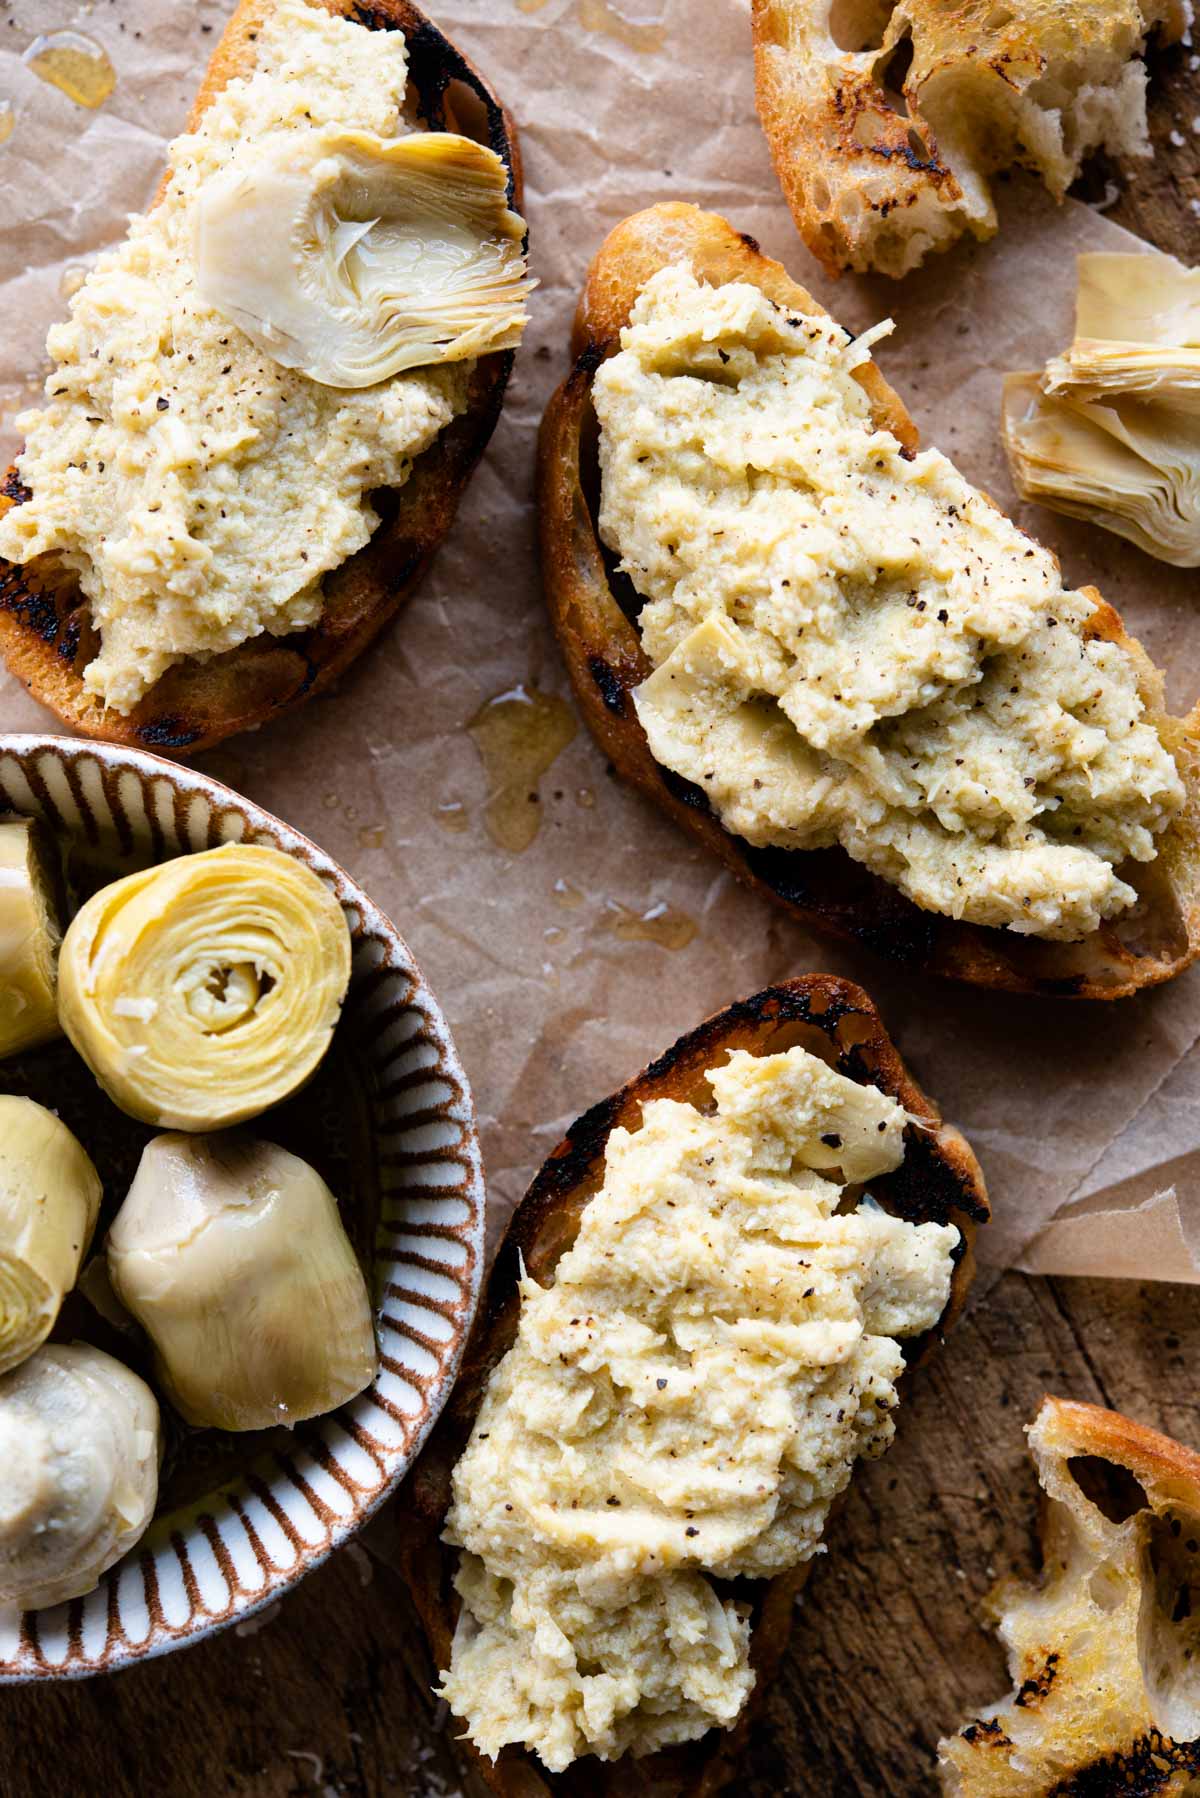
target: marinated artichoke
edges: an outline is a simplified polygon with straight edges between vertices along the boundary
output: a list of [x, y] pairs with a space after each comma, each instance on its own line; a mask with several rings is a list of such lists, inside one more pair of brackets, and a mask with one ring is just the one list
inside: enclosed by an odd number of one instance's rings
[[1168, 255], [1100, 254], [1079, 256], [1075, 339], [1066, 352], [1048, 362], [1042, 374], [1012, 374], [1005, 381], [1002, 429], [1013, 477], [1022, 496], [1098, 524], [1129, 539], [1151, 555], [1181, 567], [1200, 567], [1200, 270], [1188, 270]]
[[115, 1295], [152, 1337], [161, 1385], [186, 1420], [235, 1432], [289, 1424], [335, 1409], [364, 1389], [375, 1376], [376, 1353], [371, 1304], [359, 1265], [328, 1186], [307, 1163], [275, 1145], [239, 1137], [167, 1134], [147, 1144], [132, 1187], [107, 1237], [108, 1267]]
[[494, 152], [468, 138], [445, 132], [415, 133], [391, 139], [329, 128], [302, 133], [286, 132], [259, 142], [206, 183], [198, 203], [197, 278], [200, 296], [242, 329], [268, 356], [326, 386], [369, 387], [413, 367], [468, 358], [517, 345], [526, 322], [525, 301], [530, 289], [523, 252], [524, 221], [507, 206], [508, 172]]
[[127, 1113], [152, 1125], [198, 1131], [236, 1124], [275, 1105], [309, 1078], [327, 1051], [349, 981], [351, 940], [340, 905], [316, 875], [294, 858], [268, 847], [230, 844], [127, 876], [94, 895], [74, 918], [63, 941], [59, 973], [59, 1009], [62, 1026], [109, 1096]]
[[0, 1058], [49, 1040], [60, 1034], [55, 997], [55, 969], [60, 933], [52, 902], [50, 881], [37, 828], [27, 819], [0, 822]]
[[0, 1525], [0, 1601], [35, 1610], [92, 1592], [103, 1572], [139, 1540], [152, 1520], [156, 1504], [161, 1423], [156, 1400], [146, 1384], [118, 1361], [87, 1344], [43, 1347], [19, 1368], [0, 1378]]
[[103, 1189], [95, 1167], [75, 1136], [55, 1115], [30, 1099], [2, 1094], [0, 1098], [0, 1375], [15, 1367], [43, 1343], [53, 1327], [65, 1294], [74, 1286], [95, 1229]]

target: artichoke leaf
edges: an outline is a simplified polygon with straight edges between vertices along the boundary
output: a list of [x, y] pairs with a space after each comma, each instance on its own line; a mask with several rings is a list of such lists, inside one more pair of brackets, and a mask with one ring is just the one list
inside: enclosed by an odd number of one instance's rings
[[1122, 398], [1100, 403], [1045, 392], [1037, 374], [1019, 374], [1006, 377], [1001, 428], [1015, 483], [1023, 497], [1100, 525], [1128, 539], [1151, 555], [1180, 567], [1200, 567], [1200, 420], [1165, 406]]
[[470, 139], [446, 132], [418, 132], [391, 139], [327, 127], [309, 132], [280, 132], [260, 141], [203, 185], [197, 209], [196, 263], [198, 292], [275, 361], [324, 385], [355, 389], [375, 385], [403, 371], [516, 347], [526, 323], [525, 302], [531, 288], [524, 257], [525, 222], [508, 206], [508, 172], [496, 153]]

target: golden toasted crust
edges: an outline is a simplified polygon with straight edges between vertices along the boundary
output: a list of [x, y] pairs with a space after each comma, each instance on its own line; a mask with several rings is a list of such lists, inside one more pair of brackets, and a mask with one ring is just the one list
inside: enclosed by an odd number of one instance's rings
[[[706, 1104], [711, 1097], [704, 1074], [736, 1048], [762, 1055], [801, 1044], [862, 1084], [875, 1084], [898, 1099], [914, 1120], [905, 1130], [905, 1159], [899, 1169], [870, 1186], [879, 1203], [914, 1222], [953, 1222], [963, 1234], [949, 1301], [938, 1328], [905, 1347], [910, 1366], [931, 1349], [959, 1315], [973, 1272], [973, 1232], [989, 1215], [983, 1176], [970, 1148], [910, 1076], [871, 1001], [860, 988], [832, 976], [810, 975], [782, 983], [720, 1012], [680, 1040], [632, 1081], [580, 1117], [543, 1166], [510, 1222], [469, 1340], [454, 1391], [400, 1495], [399, 1539], [402, 1564], [439, 1670], [448, 1667], [458, 1605], [452, 1582], [458, 1554], [440, 1541], [450, 1500], [452, 1472], [466, 1445], [490, 1372], [513, 1343], [519, 1314], [519, 1268], [545, 1285], [578, 1232], [581, 1212], [602, 1183], [606, 1145], [614, 1128], [637, 1129], [644, 1104], [659, 1097]], [[719, 1790], [730, 1759], [744, 1739], [751, 1715], [746, 1712], [732, 1731], [714, 1731], [695, 1744], [636, 1760], [607, 1763], [585, 1756], [563, 1775], [550, 1775], [527, 1753], [506, 1749], [494, 1764], [465, 1745], [491, 1787], [508, 1798], [622, 1798], [633, 1776], [646, 1798], [697, 1798]], [[757, 1676], [753, 1712], [787, 1645], [795, 1596], [808, 1573], [806, 1566], [770, 1582], [739, 1582], [739, 1590], [753, 1602], [751, 1657]]]
[[[684, 204], [668, 204], [638, 213], [614, 229], [593, 262], [575, 319], [573, 371], [547, 407], [540, 440], [539, 493], [543, 575], [548, 605], [583, 716], [615, 770], [669, 813], [749, 885], [778, 899], [802, 923], [860, 941], [916, 970], [1017, 992], [1113, 999], [1174, 977], [1200, 953], [1200, 707], [1184, 721], [1163, 714], [1160, 676], [1110, 607], [1101, 604], [1088, 631], [1120, 644], [1135, 662], [1146, 708], [1175, 757], [1188, 794], [1184, 810], [1163, 835], [1155, 861], [1122, 871], [1142, 902], [1076, 945], [1052, 942], [961, 922], [923, 910], [837, 849], [805, 852], [754, 848], [727, 832], [701, 792], [654, 760], [630, 694], [652, 672], [633, 620], [640, 602], [612, 565], [598, 537], [597, 428], [590, 395], [594, 370], [615, 348], [636, 296], [657, 268], [688, 260], [699, 277], [713, 284], [750, 281], [784, 307], [821, 315], [825, 308], [722, 218]], [[912, 450], [919, 438], [902, 402], [871, 363], [856, 372], [871, 398], [876, 421]]]
[[[982, 0], [857, 0], [752, 0], [757, 106], [781, 186], [803, 239], [832, 275], [850, 268], [899, 276], [967, 231], [984, 238], [996, 229], [988, 176], [1015, 163], [1036, 169], [1057, 199], [1065, 193], [1085, 152], [1098, 143], [1127, 155], [1145, 154], [1144, 105], [1117, 84], [1154, 25], [1165, 42], [1177, 41], [1187, 24], [1188, 11], [1180, 0], [1031, 0], [1013, 8]], [[1109, 94], [1109, 116], [1095, 105], [1095, 95]]]
[[[497, 423], [513, 358], [511, 351], [481, 357], [471, 377], [467, 407], [416, 460], [405, 486], [372, 496], [382, 521], [368, 544], [325, 579], [323, 616], [314, 628], [281, 639], [263, 635], [207, 661], [190, 659], [169, 670], [127, 717], [108, 709], [83, 686], [82, 672], [96, 654], [97, 638], [76, 580], [35, 564], [20, 566], [0, 559], [0, 655], [38, 700], [86, 736], [189, 755], [269, 721], [330, 686], [409, 597], [452, 523], [459, 499]], [[521, 205], [521, 171], [514, 124], [476, 70], [410, 0], [319, 0], [328, 9], [374, 29], [403, 31], [408, 51], [410, 87], [419, 115], [429, 129], [458, 129], [480, 135], [511, 170], [511, 203]], [[229, 81], [253, 69], [257, 31], [273, 9], [273, 0], [241, 0], [217, 46], [189, 118], [191, 129]], [[0, 486], [0, 514], [27, 496], [14, 467]]]
[[940, 1773], [946, 1798], [1185, 1798], [1200, 1774], [1200, 1616], [1200, 1456], [1171, 1439], [1108, 1409], [1047, 1397], [1028, 1433], [1043, 1492], [1041, 1531], [1044, 1569], [1037, 1584], [1003, 1580], [989, 1602], [1007, 1649], [1014, 1691], [939, 1745]]

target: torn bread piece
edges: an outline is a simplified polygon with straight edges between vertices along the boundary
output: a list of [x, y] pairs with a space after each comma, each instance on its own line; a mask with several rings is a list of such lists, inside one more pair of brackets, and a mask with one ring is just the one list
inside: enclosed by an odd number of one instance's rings
[[1110, 1410], [1047, 1397], [1028, 1433], [1044, 1496], [1041, 1529], [1044, 1570], [1036, 1585], [1007, 1579], [988, 1602], [1007, 1651], [1014, 1691], [940, 1744], [941, 1785], [948, 1798], [1061, 1798], [1072, 1793], [1098, 1798], [1154, 1793], [1157, 1798], [1186, 1798], [1200, 1782], [1200, 1455]]
[[1200, 567], [1200, 270], [1186, 268], [1171, 256], [1151, 254], [1098, 253], [1079, 256], [1075, 340], [1039, 374], [1021, 373], [1006, 377], [1001, 428], [1015, 483], [1023, 497], [1097, 524], [1129, 539], [1151, 555], [1180, 567]]
[[397, 1536], [403, 1564], [468, 1750], [493, 1790], [516, 1797], [650, 1794], [715, 1792], [787, 1641], [796, 1595], [856, 1460], [888, 1446], [906, 1369], [938, 1340], [959, 1312], [970, 1277], [972, 1233], [988, 1216], [983, 1181], [969, 1147], [912, 1081], [865, 994], [832, 976], [808, 976], [773, 987], [725, 1010], [680, 1040], [637, 1079], [581, 1117], [544, 1166], [512, 1219], [451, 1397], [403, 1491]]
[[920, 451], [911, 421], [870, 360], [869, 336], [854, 342], [785, 272], [717, 216], [675, 204], [638, 214], [612, 232], [593, 263], [578, 316], [575, 371], [550, 404], [542, 432], [540, 505], [546, 597], [585, 717], [611, 761], [749, 880], [773, 892], [803, 918], [864, 939], [916, 966], [1017, 990], [1115, 996], [1178, 971], [1200, 948], [1195, 837], [1197, 763], [1194, 725], [1166, 717], [1159, 676], [1093, 589], [1067, 590], [1055, 562], [934, 450]]
[[1088, 155], [1102, 149], [1119, 158], [1149, 156], [1142, 54], [1151, 32], [1167, 43], [1178, 41], [1192, 17], [1188, 0], [1028, 0], [1005, 6], [986, 0], [752, 0], [758, 109], [784, 193], [804, 242], [832, 275], [851, 269], [900, 276], [968, 232], [985, 239], [998, 228], [989, 180], [1017, 164], [1037, 173], [1061, 200]]
[[[243, 0], [228, 25], [154, 204], [91, 271], [47, 341], [53, 368], [42, 403], [21, 416], [25, 442], [0, 507], [0, 653], [37, 698], [85, 733], [142, 746], [194, 751], [274, 717], [333, 681], [407, 596], [442, 536], [494, 424], [524, 316], [524, 253], [515, 144], [506, 115], [474, 70], [409, 0]], [[482, 118], [476, 143], [458, 128]]]

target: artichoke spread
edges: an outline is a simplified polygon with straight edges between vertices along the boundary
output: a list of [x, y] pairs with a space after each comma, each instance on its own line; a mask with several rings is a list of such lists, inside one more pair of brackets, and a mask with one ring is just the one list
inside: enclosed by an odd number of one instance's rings
[[102, 1192], [100, 1179], [90, 1158], [68, 1127], [54, 1114], [28, 1098], [0, 1095], [0, 1374], [17, 1365], [44, 1341], [55, 1323], [64, 1295], [73, 1288], [96, 1226]]
[[56, 963], [60, 932], [53, 906], [49, 874], [36, 826], [26, 819], [0, 823], [0, 1057], [39, 1045], [59, 1034], [55, 993]]
[[640, 294], [618, 352], [597, 370], [593, 391], [601, 428], [601, 532], [642, 597], [641, 641], [655, 669], [634, 698], [656, 760], [699, 787], [728, 829], [754, 845], [811, 850], [836, 844], [930, 911], [1049, 938], [1080, 939], [1136, 900], [1121, 864], [1153, 859], [1158, 837], [1183, 804], [1183, 782], [1153, 719], [1162, 699], [1122, 645], [1087, 633], [1095, 598], [1064, 588], [1057, 565], [933, 449], [912, 454], [876, 423], [858, 374], [870, 351], [827, 317], [785, 313], [748, 283], [709, 288], [684, 267], [659, 271]]
[[[46, 344], [53, 366], [42, 405], [19, 418], [26, 445], [17, 465], [31, 496], [0, 520], [0, 555], [19, 563], [47, 555], [77, 576], [101, 641], [83, 681], [107, 706], [127, 714], [175, 662], [225, 652], [264, 632], [282, 635], [314, 626], [322, 612], [322, 578], [364, 546], [379, 522], [370, 493], [404, 484], [418, 456], [466, 405], [470, 361], [404, 369], [368, 388], [328, 386], [276, 358], [202, 295], [197, 285], [196, 236], [202, 197], [241, 157], [243, 169], [290, 141], [300, 162], [332, 132], [395, 147], [405, 136], [406, 46], [400, 30], [377, 31], [302, 0], [276, 0], [254, 35], [254, 68], [212, 97], [193, 131], [172, 144], [169, 179], [152, 211], [132, 220], [124, 243], [100, 257]], [[327, 345], [365, 376], [361, 339], [350, 326]], [[390, 152], [375, 154], [376, 178]]]
[[152, 1521], [157, 1496], [160, 1426], [158, 1406], [148, 1386], [121, 1363], [90, 1345], [43, 1347], [20, 1367], [0, 1378], [0, 1549], [0, 1600], [32, 1610], [84, 1595], [95, 1588], [102, 1573], [132, 1547]]
[[611, 1133], [602, 1188], [584, 1208], [577, 1240], [559, 1261], [552, 1286], [523, 1281], [517, 1341], [491, 1374], [469, 1443], [456, 1469], [446, 1538], [464, 1549], [456, 1581], [463, 1606], [442, 1691], [478, 1747], [493, 1758], [507, 1743], [524, 1743], [556, 1772], [581, 1755], [642, 1754], [734, 1721], [753, 1685], [747, 1605], [716, 1590], [712, 1578], [771, 1577], [817, 1554], [830, 1503], [847, 1484], [857, 1457], [881, 1454], [892, 1438], [902, 1339], [933, 1327], [946, 1307], [958, 1234], [952, 1226], [907, 1223], [865, 1199], [843, 1212], [844, 1184], [867, 1182], [901, 1164], [906, 1113], [891, 1096], [847, 1079], [801, 1048], [759, 1059], [739, 1050], [708, 1076], [717, 1105], [711, 1115], [670, 1099], [646, 1103], [638, 1130]]
[[155, 1126], [201, 1131], [241, 1122], [279, 1102], [311, 1076], [328, 1048], [350, 977], [350, 936], [340, 904], [312, 871], [284, 852], [260, 845], [229, 844], [130, 875], [102, 889], [83, 906], [68, 927], [60, 955], [59, 1006], [63, 1028], [111, 1098], [127, 1113]]
[[231, 1136], [160, 1135], [146, 1146], [132, 1187], [108, 1235], [107, 1260], [113, 1290], [154, 1341], [157, 1374], [176, 1408], [192, 1424], [237, 1431], [289, 1424], [332, 1410], [363, 1390], [375, 1376], [376, 1352], [371, 1306], [364, 1279], [328, 1186], [307, 1163], [275, 1145]]

